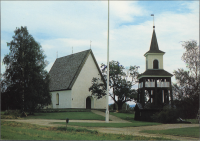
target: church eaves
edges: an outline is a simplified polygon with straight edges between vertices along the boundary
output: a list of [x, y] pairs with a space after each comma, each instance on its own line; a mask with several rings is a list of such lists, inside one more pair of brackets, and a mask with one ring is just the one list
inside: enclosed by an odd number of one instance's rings
[[166, 53], [160, 50], [159, 49], [157, 40], [156, 36], [155, 29], [153, 29], [153, 32], [151, 41], [150, 48], [148, 52], [146, 52], [144, 56], [148, 53]]

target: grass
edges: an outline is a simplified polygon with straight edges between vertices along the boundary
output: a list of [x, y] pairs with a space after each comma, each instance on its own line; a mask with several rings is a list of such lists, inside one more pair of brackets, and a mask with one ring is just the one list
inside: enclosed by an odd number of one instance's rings
[[[74, 126], [87, 127], [113, 127], [117, 128], [126, 127], [133, 127], [144, 126], [148, 126], [155, 125], [155, 123], [147, 122], [143, 122], [127, 123], [92, 123], [76, 122], [71, 122], [69, 121], [68, 125]], [[53, 122], [53, 124], [59, 124], [66, 125], [66, 123], [64, 122]]]
[[192, 123], [193, 124], [198, 124], [198, 120], [196, 119], [185, 119], [185, 121], [188, 121]]
[[139, 126], [148, 126], [155, 125], [159, 125], [162, 123], [152, 122], [148, 122], [138, 121], [134, 120], [134, 118], [135, 114], [131, 113], [112, 113], [112, 112], [109, 114], [120, 118], [131, 122], [134, 124], [132, 125]]
[[110, 112], [110, 115], [112, 115], [120, 118], [125, 120], [134, 121], [134, 118], [135, 114], [133, 113], [116, 113]]
[[1, 124], [1, 139], [6, 140], [4, 139], [11, 140], [167, 140], [167, 139], [162, 137], [160, 138], [137, 136], [117, 134], [109, 134], [99, 133], [99, 132], [81, 128], [77, 128], [68, 127], [67, 130], [63, 127], [47, 127], [36, 125], [24, 123], [10, 122], [6, 121], [2, 121]]
[[[162, 123], [151, 122], [135, 121], [134, 118], [134, 114], [126, 113], [114, 113], [110, 112], [110, 114], [125, 120], [131, 121], [133, 123], [89, 123], [77, 122], [79, 123], [75, 122], [70, 122], [70, 119], [68, 125], [74, 126], [87, 127], [113, 127], [117, 128], [126, 127], [130, 127], [147, 126], [158, 125]], [[66, 123], [64, 122], [53, 122], [53, 124], [59, 124], [66, 125]]]
[[200, 136], [200, 131], [199, 127], [189, 127], [185, 128], [177, 128], [173, 129], [161, 130], [144, 130], [139, 132], [145, 133], [156, 134], [171, 135], [177, 136], [190, 137], [198, 138], [200, 137], [199, 134]]
[[25, 118], [26, 119], [55, 119], [66, 120], [64, 119], [69, 118], [69, 120], [105, 120], [105, 117], [98, 115], [95, 114], [91, 112], [56, 112], [52, 113], [35, 113], [34, 115], [30, 115]]

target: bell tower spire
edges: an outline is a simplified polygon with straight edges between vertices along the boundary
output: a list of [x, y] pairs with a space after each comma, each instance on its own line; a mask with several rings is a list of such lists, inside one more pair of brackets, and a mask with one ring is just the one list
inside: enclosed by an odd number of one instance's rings
[[151, 69], [163, 69], [163, 55], [166, 53], [160, 50], [159, 49], [159, 48], [156, 35], [155, 30], [155, 26], [153, 26], [153, 30], [152, 37], [150, 45], [150, 47], [149, 51], [144, 54], [144, 55], [146, 58], [146, 70]]

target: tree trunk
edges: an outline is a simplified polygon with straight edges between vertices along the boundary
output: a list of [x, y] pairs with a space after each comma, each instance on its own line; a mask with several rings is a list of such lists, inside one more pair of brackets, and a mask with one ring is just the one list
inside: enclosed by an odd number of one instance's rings
[[122, 102], [118, 102], [117, 104], [118, 106], [118, 110], [122, 110], [123, 103]]

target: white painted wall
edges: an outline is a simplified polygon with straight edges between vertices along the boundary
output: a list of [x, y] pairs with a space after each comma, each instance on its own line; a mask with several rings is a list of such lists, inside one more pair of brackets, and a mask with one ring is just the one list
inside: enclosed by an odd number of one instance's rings
[[[86, 98], [89, 96], [91, 96], [91, 92], [89, 92], [89, 88], [92, 84], [91, 82], [93, 77], [97, 77], [100, 78], [100, 75], [98, 70], [93, 59], [91, 54], [90, 54], [87, 59], [74, 84], [72, 88], [72, 107], [70, 108], [86, 108]], [[93, 99], [91, 102], [91, 108], [93, 108], [104, 109], [106, 104], [106, 99], [104, 98], [99, 100]]]
[[[55, 109], [58, 108], [71, 108], [71, 100], [72, 102], [71, 95], [71, 90], [66, 90], [64, 91], [57, 91], [51, 92], [52, 96], [52, 105], [51, 107]], [[56, 94], [58, 93], [59, 95], [59, 105], [55, 105], [57, 104], [56, 98]]]
[[153, 62], [156, 58], [157, 59], [159, 64], [158, 63], [159, 69], [164, 69], [163, 66], [163, 54], [159, 54], [155, 53], [156, 54], [152, 53], [147, 55], [146, 56], [145, 63], [149, 63], [145, 66], [148, 67], [145, 69], [153, 69]]

